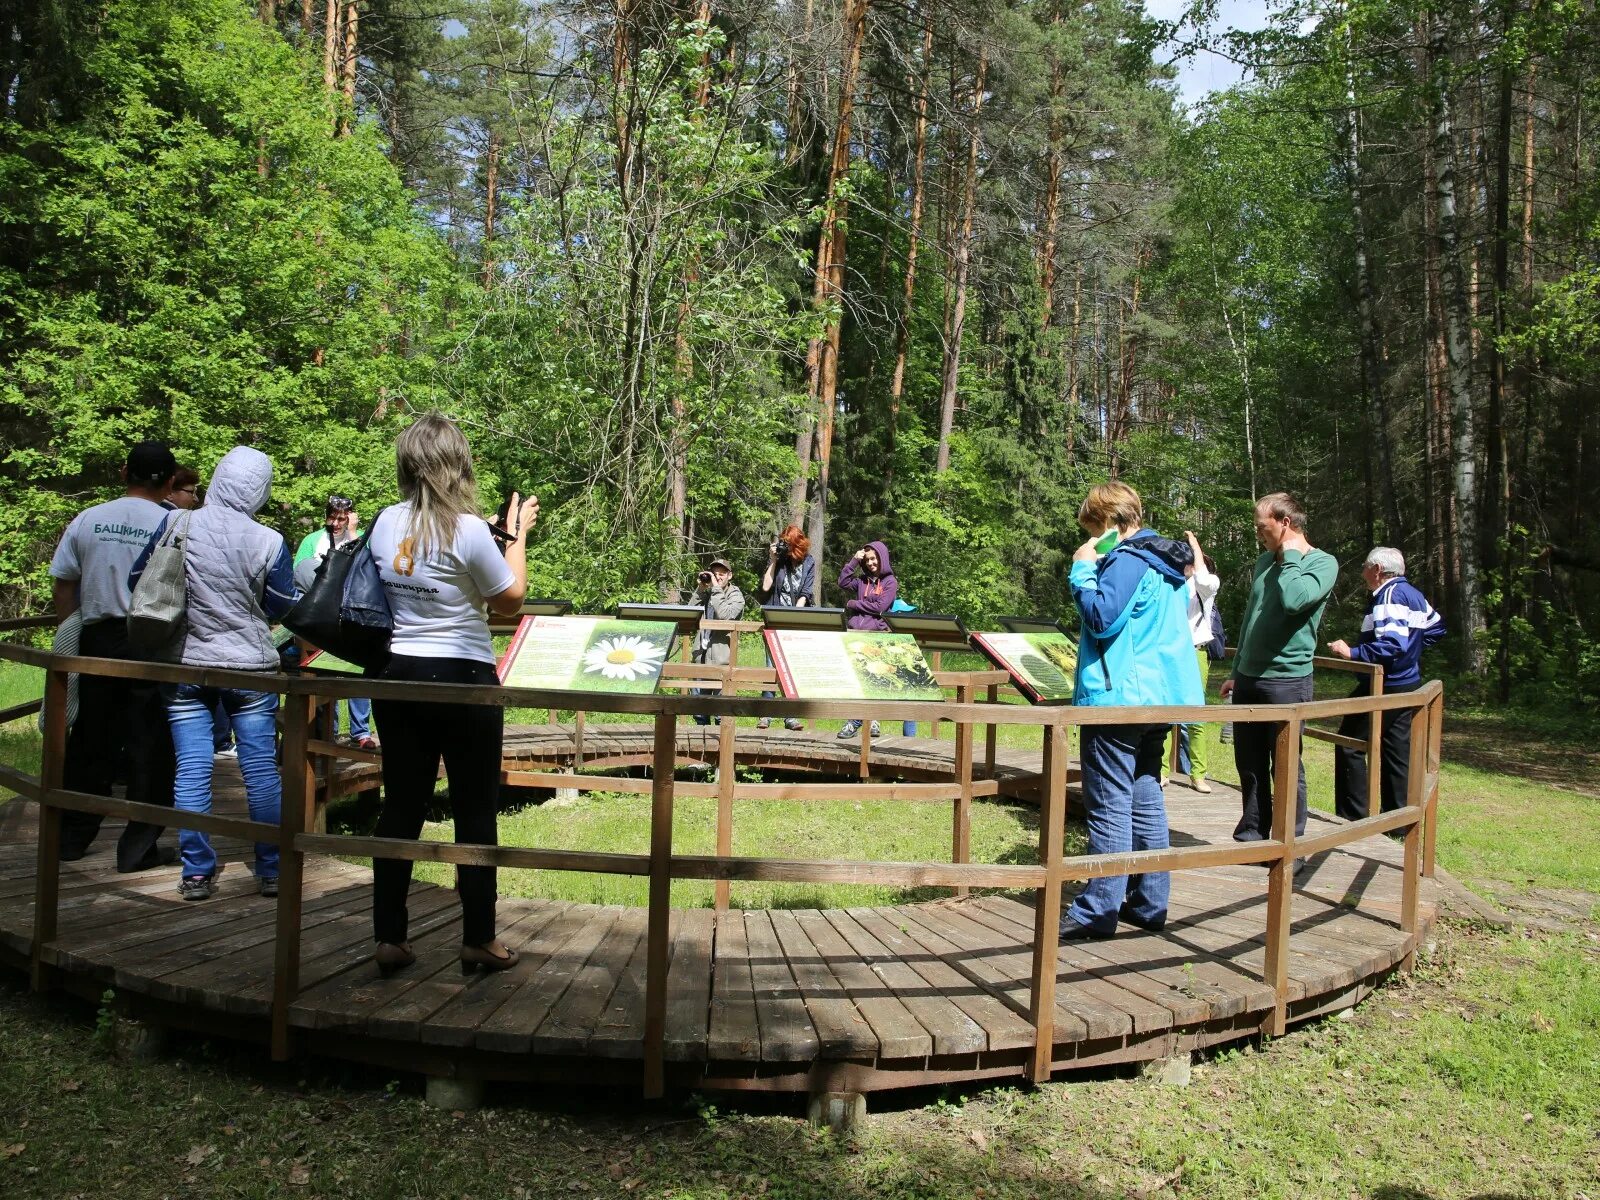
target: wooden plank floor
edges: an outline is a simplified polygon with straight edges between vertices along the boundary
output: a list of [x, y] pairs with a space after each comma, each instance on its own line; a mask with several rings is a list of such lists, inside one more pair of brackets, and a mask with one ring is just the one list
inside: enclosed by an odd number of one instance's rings
[[[806, 1072], [817, 1062], [855, 1063], [901, 1082], [984, 1074], [1021, 1062], [1033, 1038], [1027, 1018], [1033, 912], [1030, 893], [870, 908], [713, 912], [681, 909], [671, 919], [667, 1059], [708, 1085]], [[453, 890], [417, 884], [410, 901], [417, 966], [382, 979], [370, 962], [370, 872], [336, 860], [308, 860], [300, 995], [291, 1013], [294, 1026], [402, 1067], [423, 1053], [474, 1055], [478, 1061], [640, 1060], [646, 947], [644, 910], [515, 897], [499, 901], [499, 929], [523, 960], [504, 974], [463, 979], [455, 965], [461, 926]], [[1170, 923], [1159, 935], [1125, 927], [1114, 940], [1062, 947], [1054, 1014], [1057, 1066], [1145, 1057], [1246, 1035], [1272, 1006], [1272, 993], [1262, 982], [1267, 871], [1243, 866], [1174, 874]], [[273, 903], [255, 895], [247, 845], [218, 840], [224, 867], [219, 895], [205, 904], [180, 901], [173, 868], [122, 877], [111, 868], [117, 824], [109, 822], [86, 859], [63, 866], [59, 941], [50, 958], [61, 970], [166, 1002], [241, 1017], [266, 1017], [271, 993]], [[1289, 972], [1294, 1015], [1349, 1002], [1415, 948], [1398, 927], [1401, 848], [1383, 837], [1320, 857], [1296, 882]], [[30, 945], [35, 861], [33, 807], [16, 800], [0, 808], [0, 946], [14, 962]], [[1225, 841], [1237, 816], [1237, 794], [1221, 784], [1207, 797], [1175, 783], [1166, 792], [1175, 845]], [[740, 731], [740, 760], [855, 764], [859, 745], [809, 733]], [[949, 766], [952, 742], [887, 737], [874, 745], [874, 763], [885, 768]], [[557, 763], [572, 750], [570, 729], [535, 727], [508, 731], [508, 759]], [[628, 757], [648, 744], [648, 730], [600, 726], [585, 731], [585, 756]], [[219, 811], [243, 810], [235, 766], [219, 763]], [[679, 740], [683, 755], [715, 754], [717, 729], [688, 727]], [[1007, 750], [999, 773], [1019, 782], [1038, 769], [1038, 755]], [[1431, 885], [1424, 888], [1424, 930], [1434, 913]], [[1313, 811], [1313, 835], [1334, 820]]]

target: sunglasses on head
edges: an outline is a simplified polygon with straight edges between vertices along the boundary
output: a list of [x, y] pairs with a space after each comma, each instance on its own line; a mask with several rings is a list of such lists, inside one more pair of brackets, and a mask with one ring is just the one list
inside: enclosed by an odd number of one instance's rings
[[352, 500], [346, 497], [338, 496], [330, 496], [327, 502], [326, 509], [329, 514], [349, 512], [353, 509], [354, 505]]

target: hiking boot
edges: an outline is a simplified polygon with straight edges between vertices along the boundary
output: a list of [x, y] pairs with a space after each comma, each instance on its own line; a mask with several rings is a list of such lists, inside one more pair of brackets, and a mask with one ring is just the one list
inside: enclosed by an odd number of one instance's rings
[[263, 877], [258, 880], [258, 888], [260, 896], [268, 898], [276, 898], [279, 894], [279, 877]]
[[879, 722], [875, 720], [870, 723], [869, 733], [870, 737], [881, 737], [881, 732]]
[[214, 895], [215, 887], [214, 876], [191, 876], [182, 878], [178, 887], [179, 895], [186, 901], [201, 901], [209, 899]]
[[770, 728], [770, 718], [766, 717], [763, 717], [757, 720], [756, 729], [765, 730]]
[[803, 721], [797, 718], [792, 717], [785, 718], [783, 724], [785, 729], [791, 731], [799, 731], [804, 730], [805, 726]]
[[862, 725], [861, 721], [852, 719], [845, 722], [836, 735], [837, 740], [847, 740], [856, 736], [859, 732]]

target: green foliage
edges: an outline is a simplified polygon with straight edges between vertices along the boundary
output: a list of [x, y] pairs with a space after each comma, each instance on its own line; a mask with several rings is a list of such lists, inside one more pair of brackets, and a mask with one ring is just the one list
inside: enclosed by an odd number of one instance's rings
[[0, 586], [34, 583], [65, 519], [84, 503], [107, 497], [129, 442], [161, 436], [204, 475], [234, 443], [250, 443], [269, 453], [278, 469], [274, 503], [265, 516], [292, 534], [314, 518], [332, 489], [363, 498], [363, 508], [392, 495], [394, 418], [409, 402], [428, 407], [426, 343], [431, 313], [451, 286], [448, 262], [416, 219], [371, 127], [331, 138], [332, 113], [299, 55], [230, 0], [198, 0], [178, 6], [151, 0], [111, 3], [84, 52], [78, 119], [28, 128], [12, 120], [0, 126], [0, 222], [9, 233], [8, 260], [27, 267], [0, 275], [0, 429], [4, 430], [0, 498]]

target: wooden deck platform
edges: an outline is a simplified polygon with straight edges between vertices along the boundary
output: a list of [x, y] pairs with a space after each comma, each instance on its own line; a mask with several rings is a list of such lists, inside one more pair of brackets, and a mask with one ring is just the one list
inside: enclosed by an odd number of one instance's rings
[[[669, 1084], [703, 1088], [852, 1091], [1025, 1074], [1033, 1038], [1029, 1008], [1033, 893], [1020, 900], [999, 894], [878, 908], [673, 911], [665, 1043]], [[500, 935], [524, 957], [503, 975], [463, 978], [458, 969], [459, 909], [451, 889], [417, 884], [410, 899], [416, 966], [383, 980], [370, 962], [370, 872], [335, 859], [307, 858], [299, 998], [290, 1012], [299, 1045], [319, 1053], [437, 1075], [636, 1084], [641, 1075], [647, 910], [512, 898], [499, 901]], [[1254, 865], [1175, 873], [1170, 924], [1158, 935], [1124, 927], [1114, 940], [1062, 947], [1055, 995], [1053, 1065], [1058, 1070], [1161, 1057], [1256, 1034], [1275, 1001], [1262, 979], [1268, 872]], [[121, 877], [112, 868], [116, 823], [110, 821], [88, 857], [62, 867], [59, 936], [47, 956], [58, 984], [93, 996], [106, 986], [170, 1024], [266, 1041], [272, 991], [274, 904], [255, 895], [247, 846], [219, 838], [225, 868], [217, 898], [203, 904], [180, 901], [173, 868]], [[1419, 932], [1400, 931], [1402, 849], [1380, 835], [1316, 858], [1295, 883], [1290, 947], [1291, 1022], [1352, 1005], [1408, 958], [1434, 918], [1432, 881], [1425, 881]], [[17, 799], [0, 809], [0, 960], [26, 970], [32, 926], [35, 808]], [[740, 763], [853, 774], [859, 744], [821, 735], [739, 730]], [[1174, 846], [1228, 841], [1238, 796], [1223, 785], [1204, 797], [1175, 782], [1167, 791]], [[953, 742], [888, 737], [871, 748], [875, 775], [949, 774]], [[573, 730], [536, 725], [508, 736], [507, 771], [536, 774], [544, 764], [571, 763]], [[626, 767], [648, 759], [649, 730], [590, 725], [582, 737], [584, 765]], [[989, 790], [1026, 796], [1040, 754], [1003, 750]], [[682, 760], [715, 762], [717, 729], [686, 727], [679, 739]], [[355, 766], [334, 791], [371, 786], [372, 766]], [[221, 788], [218, 811], [243, 810], [235, 788]], [[1313, 812], [1310, 836], [1332, 827], [1335, 819]]]

